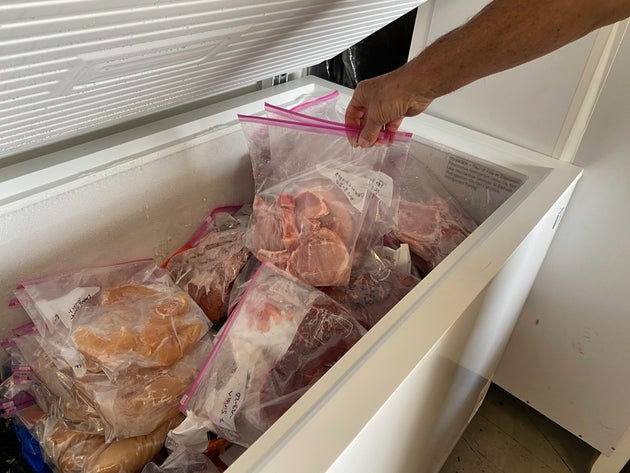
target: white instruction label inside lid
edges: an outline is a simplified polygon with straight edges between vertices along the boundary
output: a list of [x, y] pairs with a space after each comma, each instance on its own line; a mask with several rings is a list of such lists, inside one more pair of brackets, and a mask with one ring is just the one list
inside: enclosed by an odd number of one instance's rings
[[63, 323], [66, 328], [71, 328], [72, 321], [80, 307], [100, 291], [100, 287], [77, 287], [60, 297], [49, 301], [49, 305], [55, 313], [56, 317]]
[[352, 205], [359, 211], [363, 210], [366, 193], [369, 191], [379, 198], [387, 205], [391, 205], [393, 194], [393, 179], [384, 173], [376, 171], [371, 171], [367, 174], [357, 175], [339, 169], [327, 168], [321, 166], [317, 166], [318, 172], [332, 181], [345, 194]]

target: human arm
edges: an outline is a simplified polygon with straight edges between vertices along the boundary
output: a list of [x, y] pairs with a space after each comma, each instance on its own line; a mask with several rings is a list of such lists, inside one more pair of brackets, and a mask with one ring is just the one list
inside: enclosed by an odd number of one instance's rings
[[434, 99], [454, 91], [478, 79], [516, 66], [542, 56], [578, 39], [592, 31], [630, 16], [630, 0], [494, 0], [469, 21], [438, 39], [408, 63], [389, 73], [359, 83], [347, 108], [345, 118], [346, 124], [363, 127], [358, 142], [359, 146], [369, 146], [375, 143], [380, 129], [397, 130], [404, 117], [417, 115], [426, 109]]

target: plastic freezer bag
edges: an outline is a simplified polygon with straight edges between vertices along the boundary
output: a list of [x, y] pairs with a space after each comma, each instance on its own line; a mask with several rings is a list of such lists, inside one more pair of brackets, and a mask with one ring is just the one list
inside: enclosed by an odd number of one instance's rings
[[[411, 142], [412, 134], [404, 132], [391, 132], [383, 131], [379, 139], [379, 143], [387, 148], [378, 171], [389, 177], [392, 187], [391, 194], [377, 192], [373, 194], [374, 199], [368, 214], [365, 218], [360, 238], [366, 248], [379, 243], [380, 238], [393, 229], [396, 224], [400, 195], [400, 184], [403, 179], [403, 174]], [[303, 107], [288, 109], [265, 103], [265, 110], [268, 116], [272, 118], [338, 128], [345, 131], [349, 128], [341, 121], [333, 121], [310, 115], [314, 111], [313, 107], [321, 112], [327, 107], [334, 107], [334, 102], [326, 96], [306, 103]], [[336, 116], [336, 113], [330, 113], [329, 116]], [[335, 118], [342, 120], [344, 116]]]
[[464, 211], [455, 197], [449, 193], [416, 153], [416, 149], [423, 150], [423, 144], [411, 147], [401, 184], [401, 198], [398, 210], [397, 226], [392, 235], [395, 243], [407, 243], [415, 256], [414, 261], [423, 276], [436, 266], [468, 236], [477, 226], [476, 222]]
[[248, 447], [268, 428], [364, 334], [365, 330], [347, 310], [314, 288], [300, 283], [284, 272], [269, 264], [263, 264], [253, 278], [235, 310], [220, 333], [209, 358], [182, 404], [182, 409], [199, 422], [198, 428], [209, 430], [234, 443]]
[[243, 241], [243, 238], [252, 209], [248, 206], [234, 206], [214, 209], [190, 240], [170, 257], [163, 265], [169, 272], [176, 284], [184, 289], [200, 307], [213, 324], [224, 321], [227, 315], [227, 308], [231, 286], [250, 255]]
[[[366, 230], [374, 227], [368, 222], [373, 221], [379, 199], [391, 205], [394, 200], [394, 183], [392, 177], [381, 171], [386, 150], [385, 146], [366, 149], [353, 148], [348, 141], [345, 129], [240, 115], [241, 123], [245, 130], [252, 126], [267, 128], [271, 150], [270, 172], [257, 188], [253, 206], [253, 213], [246, 239], [248, 246], [259, 260], [275, 264], [306, 283], [315, 286], [340, 285], [347, 284], [355, 252], [366, 249], [372, 237]], [[254, 149], [250, 154], [254, 163], [257, 155]], [[250, 140], [250, 148], [257, 146]]]
[[137, 368], [166, 367], [178, 361], [209, 329], [210, 323], [202, 311], [181, 288], [174, 284], [167, 271], [157, 267], [150, 259], [104, 267], [90, 268], [65, 273], [24, 284], [16, 291], [16, 295], [35, 323], [46, 321], [43, 337], [53, 350], [80, 376], [90, 372], [104, 371], [113, 377], [131, 367]]
[[219, 471], [214, 465], [211, 460], [202, 453], [196, 452], [185, 448], [181, 448], [172, 452], [163, 463], [159, 466], [154, 463], [149, 463], [143, 468], [142, 473], [219, 473]]
[[173, 365], [163, 369], [152, 369], [130, 370], [113, 381], [102, 373], [89, 374], [80, 378], [60, 374], [65, 385], [93, 408], [104, 422], [104, 435], [108, 441], [149, 434], [160, 425], [178, 415], [178, 409], [181, 398], [190, 386], [209, 353], [212, 345], [208, 335], [198, 342], [183, 358]]

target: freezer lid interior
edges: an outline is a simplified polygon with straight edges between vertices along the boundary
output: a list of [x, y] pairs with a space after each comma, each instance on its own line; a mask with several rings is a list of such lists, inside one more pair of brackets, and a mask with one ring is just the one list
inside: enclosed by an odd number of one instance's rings
[[53, 2], [3, 2], [0, 6], [2, 52], [0, 58], [0, 163], [4, 157], [170, 108], [240, 89], [277, 74], [296, 71], [330, 58], [411, 10], [424, 1], [286, 0], [275, 2], [146, 0], [135, 1], [81, 2], [61, 0]]

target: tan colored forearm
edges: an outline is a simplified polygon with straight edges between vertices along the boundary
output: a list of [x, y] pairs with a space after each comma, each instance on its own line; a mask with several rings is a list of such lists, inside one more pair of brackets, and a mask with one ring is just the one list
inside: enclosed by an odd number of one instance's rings
[[439, 38], [418, 56], [396, 72], [401, 83], [422, 97], [432, 99], [442, 96], [478, 79], [516, 66], [544, 55], [573, 41], [604, 25], [610, 24], [630, 16], [630, 0], [495, 0], [464, 25]]

